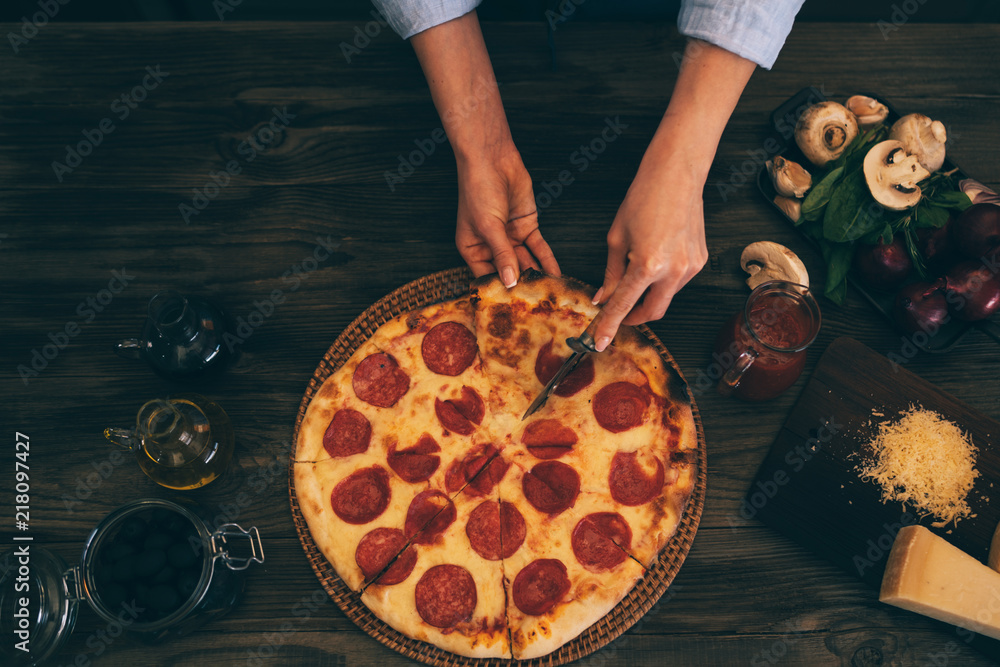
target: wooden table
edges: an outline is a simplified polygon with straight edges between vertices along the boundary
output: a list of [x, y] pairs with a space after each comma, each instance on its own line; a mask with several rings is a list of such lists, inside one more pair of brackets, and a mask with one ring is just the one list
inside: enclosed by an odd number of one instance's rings
[[[87, 607], [57, 663], [140, 665], [247, 664], [398, 665], [408, 661], [370, 638], [327, 600], [303, 553], [289, 513], [286, 464], [295, 415], [307, 381], [328, 345], [363, 309], [402, 283], [462, 263], [453, 244], [456, 195], [455, 165], [448, 145], [435, 142], [440, 125], [411, 49], [385, 28], [363, 41], [364, 24], [211, 24], [49, 24], [15, 54], [0, 54], [0, 265], [3, 277], [3, 342], [4, 520], [1, 544], [12, 543], [15, 431], [31, 436], [31, 536], [73, 563], [93, 526], [115, 507], [140, 496], [170, 497], [129, 462], [95, 478], [111, 451], [101, 435], [105, 426], [129, 424], [143, 401], [179, 389], [141, 364], [120, 359], [110, 351], [113, 340], [139, 334], [148, 298], [165, 287], [217, 299], [236, 318], [259, 323], [241, 345], [240, 360], [222, 377], [198, 388], [224, 406], [237, 426], [237, 460], [226, 479], [192, 495], [211, 511], [262, 533], [267, 563], [252, 570], [244, 602], [231, 614], [182, 639], [151, 648], [125, 635], [109, 645], [89, 639], [102, 625]], [[945, 664], [990, 664], [961, 643], [930, 621], [878, 603], [877, 593], [759, 522], [733, 520], [751, 479], [805, 382], [805, 375], [790, 392], [765, 405], [750, 405], [703, 392], [698, 396], [709, 450], [708, 494], [700, 531], [669, 598], [587, 664]], [[819, 258], [739, 174], [759, 169], [771, 109], [802, 87], [814, 84], [840, 100], [857, 91], [878, 91], [903, 110], [918, 110], [947, 123], [952, 159], [995, 189], [1000, 183], [1000, 26], [904, 25], [884, 36], [876, 24], [797, 25], [773, 71], [755, 74], [724, 136], [704, 194], [710, 262], [653, 327], [693, 382], [708, 365], [714, 332], [747, 295], [737, 260], [745, 244], [767, 238], [792, 247], [820, 277]], [[671, 25], [568, 24], [555, 31], [558, 68], [552, 71], [544, 24], [487, 25], [485, 29], [515, 139], [540, 194], [565, 169], [575, 177], [541, 214], [544, 231], [566, 273], [599, 284], [606, 259], [604, 236], [668, 99], [683, 41]], [[1000, 417], [1000, 349], [977, 333], [948, 356], [918, 356], [908, 367], [992, 417]], [[900, 340], [855, 293], [843, 308], [824, 302], [824, 327], [810, 354], [810, 369], [830, 340], [847, 334], [884, 353], [900, 349]], [[599, 136], [607, 118], [621, 123], [622, 134], [579, 173], [573, 153]], [[23, 383], [18, 370], [70, 325], [75, 332], [43, 370]], [[88, 135], [97, 146], [59, 179], [52, 166]], [[209, 185], [203, 209], [185, 219], [180, 210]], [[211, 182], [228, 164], [240, 168], [216, 194]], [[115, 271], [127, 274], [125, 289], [104, 294]], [[321, 263], [311, 264], [315, 247], [336, 246]], [[347, 60], [341, 45], [357, 39], [362, 47]], [[265, 302], [275, 289], [286, 298], [271, 311]], [[263, 142], [251, 160], [250, 135]], [[389, 186], [387, 172], [406, 177]]]

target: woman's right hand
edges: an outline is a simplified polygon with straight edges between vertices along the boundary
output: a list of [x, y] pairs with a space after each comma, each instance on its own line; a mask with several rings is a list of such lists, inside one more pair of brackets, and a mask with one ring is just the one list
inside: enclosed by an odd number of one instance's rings
[[512, 287], [523, 269], [538, 268], [557, 276], [559, 268], [551, 250], [540, 233], [531, 180], [512, 139], [495, 78], [475, 11], [414, 35], [411, 41], [425, 74], [438, 112], [456, 157], [458, 172], [459, 197], [456, 236], [457, 249], [477, 277], [498, 271], [505, 285]]

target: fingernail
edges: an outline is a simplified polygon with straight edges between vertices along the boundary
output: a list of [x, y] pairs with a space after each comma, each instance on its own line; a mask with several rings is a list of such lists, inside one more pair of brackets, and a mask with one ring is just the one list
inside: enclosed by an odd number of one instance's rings
[[503, 282], [507, 288], [512, 288], [517, 284], [517, 280], [516, 275], [513, 269], [508, 266], [501, 269], [501, 277]]
[[604, 292], [604, 288], [603, 286], [598, 289], [592, 301], [592, 305], [598, 305], [603, 297]]
[[611, 338], [606, 336], [602, 336], [597, 339], [595, 345], [597, 351], [600, 352], [604, 351], [611, 342]]

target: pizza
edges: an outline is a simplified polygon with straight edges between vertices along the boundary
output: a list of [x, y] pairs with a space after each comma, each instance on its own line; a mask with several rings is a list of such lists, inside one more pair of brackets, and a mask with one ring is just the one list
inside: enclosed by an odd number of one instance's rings
[[316, 391], [299, 426], [293, 467], [294, 492], [314, 542], [343, 581], [378, 618], [406, 636], [467, 657], [528, 659], [551, 653], [605, 616], [655, 563], [678, 526], [695, 482], [698, 439], [687, 385], [643, 334], [624, 326], [605, 352], [587, 355], [538, 411], [522, 421], [525, 410], [571, 353], [565, 338], [579, 335], [598, 312], [590, 287], [530, 270], [509, 290], [493, 275], [473, 281], [468, 295], [398, 316], [378, 328]]

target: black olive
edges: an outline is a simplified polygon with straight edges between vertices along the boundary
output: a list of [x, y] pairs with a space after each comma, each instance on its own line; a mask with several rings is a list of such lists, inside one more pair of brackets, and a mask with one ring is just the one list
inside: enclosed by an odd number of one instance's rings
[[169, 547], [167, 554], [169, 562], [172, 566], [179, 568], [184, 568], [192, 565], [199, 559], [199, 555], [195, 553], [194, 547], [187, 543], [176, 543]]
[[165, 551], [173, 542], [173, 538], [168, 534], [160, 532], [155, 532], [148, 536], [143, 543], [144, 549], [149, 550], [156, 549]]
[[137, 517], [130, 517], [123, 522], [118, 534], [118, 537], [128, 542], [140, 542], [145, 538], [147, 531], [147, 525], [143, 520]]
[[112, 580], [123, 583], [135, 579], [135, 565], [132, 557], [126, 557], [116, 561], [112, 565]]
[[132, 594], [135, 604], [141, 607], [146, 607], [149, 603], [149, 594], [150, 588], [145, 582], [135, 582], [132, 588]]
[[150, 580], [153, 584], [158, 584], [167, 583], [174, 579], [177, 572], [175, 568], [168, 564], [153, 576]]
[[132, 544], [121, 542], [111, 544], [105, 551], [104, 549], [102, 555], [106, 557], [106, 562], [112, 562], [120, 560], [123, 558], [134, 555], [137, 551], [135, 547]]
[[182, 597], [187, 601], [197, 589], [200, 581], [200, 572], [196, 573], [192, 571], [188, 571], [180, 576], [178, 580], [178, 589]]
[[99, 597], [104, 606], [110, 611], [115, 613], [125, 600], [128, 594], [128, 590], [122, 584], [112, 582], [100, 587]]
[[164, 584], [158, 584], [151, 589], [149, 593], [149, 603], [155, 609], [166, 612], [174, 611], [180, 604], [181, 600], [176, 590], [171, 586]]
[[147, 578], [163, 569], [167, 562], [167, 557], [165, 551], [158, 549], [148, 549], [140, 554], [135, 560], [135, 569], [136, 575], [143, 578]]
[[169, 516], [160, 521], [160, 526], [164, 531], [176, 534], [182, 533], [191, 526], [191, 523], [184, 517], [177, 513], [171, 512]]

